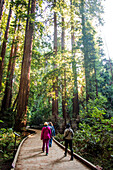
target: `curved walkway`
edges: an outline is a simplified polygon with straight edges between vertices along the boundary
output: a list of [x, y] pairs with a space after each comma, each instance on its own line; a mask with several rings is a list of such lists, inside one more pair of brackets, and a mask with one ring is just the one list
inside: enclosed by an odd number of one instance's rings
[[44, 152], [43, 154], [41, 147], [42, 149], [42, 141], [40, 140], [41, 132], [40, 130], [36, 130], [36, 134], [30, 136], [25, 140], [20, 149], [15, 168], [15, 170], [40, 170], [44, 169], [49, 170], [86, 170], [91, 169], [82, 164], [81, 162], [74, 158], [74, 160], [72, 161], [70, 161], [70, 157], [71, 157], [68, 153], [67, 157], [64, 157], [64, 150], [59, 147], [54, 141], [53, 144], [51, 148], [49, 148], [49, 153], [47, 157], [45, 154]]

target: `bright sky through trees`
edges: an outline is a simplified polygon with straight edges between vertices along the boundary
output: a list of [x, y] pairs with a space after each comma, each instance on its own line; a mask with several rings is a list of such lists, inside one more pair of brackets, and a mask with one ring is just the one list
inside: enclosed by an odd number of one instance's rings
[[112, 60], [113, 58], [113, 0], [107, 0], [103, 3], [105, 4], [105, 9], [104, 9], [105, 11], [104, 18], [103, 18], [105, 22], [104, 26], [102, 28], [103, 40], [105, 44], [105, 50], [107, 59], [109, 56]]

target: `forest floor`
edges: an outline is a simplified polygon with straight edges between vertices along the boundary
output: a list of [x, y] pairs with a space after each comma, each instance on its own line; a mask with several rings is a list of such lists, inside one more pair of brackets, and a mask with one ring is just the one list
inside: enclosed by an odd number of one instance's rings
[[63, 170], [61, 169], [69, 170], [69, 169], [73, 170], [77, 169], [78, 170], [88, 170], [89, 168], [87, 167], [79, 161], [78, 160], [74, 158], [73, 161], [70, 161], [70, 157], [71, 157], [68, 153], [67, 157], [64, 157], [64, 150], [62, 149], [53, 141], [52, 147], [49, 148], [49, 153], [47, 157], [45, 151], [43, 154], [42, 149], [42, 142], [40, 138], [41, 134], [41, 132], [40, 130], [36, 130], [36, 134], [35, 134], [31, 136], [26, 140], [24, 142], [20, 149], [19, 153], [15, 167], [15, 170], [39, 170], [43, 169], [50, 170]]

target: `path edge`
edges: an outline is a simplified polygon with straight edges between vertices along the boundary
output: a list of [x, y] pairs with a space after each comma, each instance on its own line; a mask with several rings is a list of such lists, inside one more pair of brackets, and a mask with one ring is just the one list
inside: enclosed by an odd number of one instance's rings
[[18, 148], [13, 161], [11, 170], [14, 170], [15, 168], [15, 167], [17, 160], [20, 150], [21, 147], [24, 142], [28, 137], [28, 136], [24, 138], [21, 142]]
[[[20, 150], [20, 149], [22, 145], [25, 141], [26, 140], [31, 136], [35, 134], [35, 130], [34, 133], [27, 136], [23, 139], [19, 145], [19, 146], [15, 155], [13, 162], [12, 161], [12, 166], [10, 170], [15, 170], [15, 168], [17, 160]], [[29, 130], [30, 130], [30, 129], [29, 128]]]

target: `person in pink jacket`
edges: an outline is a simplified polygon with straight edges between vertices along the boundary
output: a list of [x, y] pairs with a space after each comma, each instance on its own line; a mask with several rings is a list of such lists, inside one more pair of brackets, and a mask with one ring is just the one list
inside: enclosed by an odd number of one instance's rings
[[45, 122], [44, 125], [43, 129], [42, 127], [41, 136], [41, 140], [43, 140], [43, 144], [42, 149], [43, 153], [45, 150], [45, 144], [46, 146], [46, 155], [48, 155], [49, 147], [49, 141], [52, 136], [51, 130], [50, 127], [49, 127], [47, 122]]

